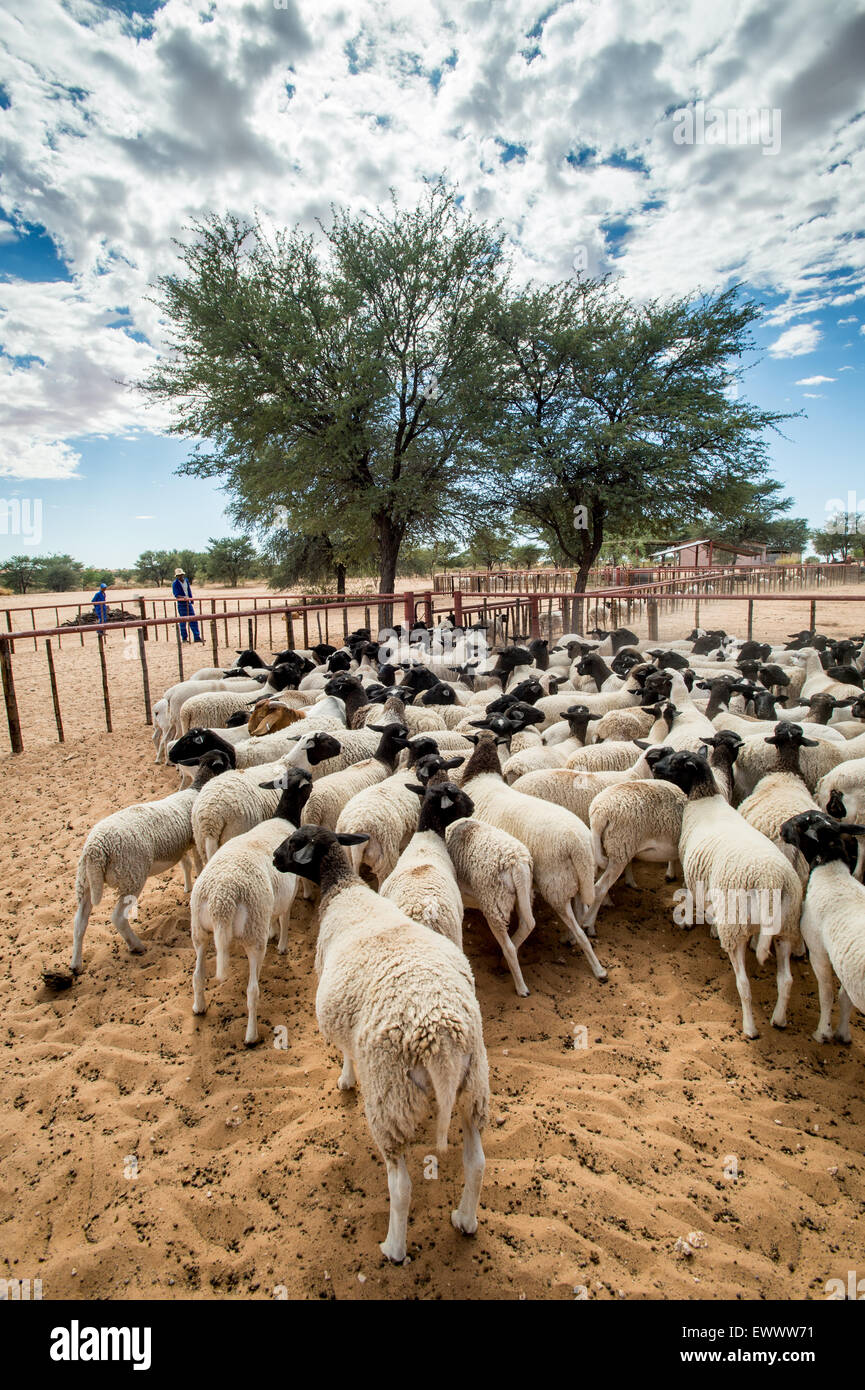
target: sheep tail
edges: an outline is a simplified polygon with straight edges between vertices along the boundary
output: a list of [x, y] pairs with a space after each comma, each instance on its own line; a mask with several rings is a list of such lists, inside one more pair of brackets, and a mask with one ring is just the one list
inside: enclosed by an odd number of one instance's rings
[[232, 938], [232, 930], [230, 924], [219, 923], [214, 925], [213, 931], [216, 953], [216, 979], [221, 982], [226, 979], [228, 971], [230, 942]]
[[83, 854], [79, 863], [76, 879], [76, 897], [80, 903], [88, 893], [90, 905], [95, 906], [100, 903], [104, 886], [104, 866], [97, 857], [98, 852], [92, 849]]
[[770, 953], [773, 940], [777, 932], [777, 928], [769, 928], [763, 927], [759, 934], [756, 949], [756, 956], [758, 964], [764, 965]]
[[533, 910], [533, 870], [528, 864], [519, 864], [514, 866], [512, 874], [518, 908], [518, 916], [521, 922], [531, 930], [535, 925]]
[[596, 824], [591, 830], [593, 853], [596, 866], [600, 869], [604, 869], [607, 864], [607, 859], [603, 847], [601, 834]]
[[425, 1065], [433, 1087], [437, 1106], [436, 1137], [436, 1146], [439, 1152], [447, 1150], [450, 1122], [457, 1095], [463, 1083], [471, 1062], [471, 1055], [460, 1052], [452, 1053], [448, 1055], [428, 1059]]

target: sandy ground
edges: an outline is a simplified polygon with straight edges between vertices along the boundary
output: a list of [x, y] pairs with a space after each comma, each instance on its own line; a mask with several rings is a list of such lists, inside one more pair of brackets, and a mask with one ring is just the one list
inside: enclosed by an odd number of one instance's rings
[[[531, 996], [519, 1001], [482, 918], [467, 913], [465, 935], [483, 1012], [493, 1095], [479, 1233], [467, 1241], [449, 1223], [461, 1179], [457, 1128], [435, 1176], [430, 1135], [412, 1149], [411, 1264], [399, 1270], [384, 1263], [378, 1248], [387, 1224], [387, 1182], [356, 1097], [337, 1092], [338, 1059], [317, 1034], [314, 1016], [314, 918], [305, 904], [297, 910], [286, 958], [271, 950], [263, 970], [259, 1049], [244, 1050], [246, 963], [239, 955], [225, 984], [209, 988], [209, 1014], [193, 1018], [188, 908], [179, 868], [144, 889], [138, 926], [148, 952], [131, 958], [108, 923], [112, 892], [94, 912], [85, 942], [85, 972], [69, 992], [52, 995], [41, 982], [42, 970], [69, 963], [76, 860], [89, 827], [118, 806], [175, 790], [175, 774], [155, 765], [141, 710], [140, 671], [116, 638], [108, 648], [116, 733], [105, 734], [87, 647], [62, 648], [61, 699], [73, 737], [49, 748], [51, 721], [24, 653], [14, 659], [28, 745], [23, 755], [2, 760], [7, 815], [0, 957], [4, 1122], [0, 1148], [0, 1277], [42, 1278], [45, 1299], [200, 1297], [573, 1299], [580, 1289], [590, 1298], [824, 1298], [824, 1283], [861, 1266], [865, 1231], [865, 1031], [857, 1015], [852, 1048], [815, 1044], [816, 990], [808, 962], [796, 962], [788, 1030], [771, 1030], [774, 978], [751, 961], [759, 1041], [744, 1041], [732, 970], [705, 927], [686, 932], [672, 924], [673, 891], [656, 866], [638, 866], [639, 892], [619, 886], [599, 921], [598, 954], [611, 973], [609, 985], [598, 985], [545, 910], [520, 955]], [[148, 649], [154, 697], [174, 676], [174, 650], [158, 643]], [[676, 1258], [674, 1243], [696, 1230], [706, 1238], [691, 1259]], [[209, 648], [186, 649], [209, 665]]]

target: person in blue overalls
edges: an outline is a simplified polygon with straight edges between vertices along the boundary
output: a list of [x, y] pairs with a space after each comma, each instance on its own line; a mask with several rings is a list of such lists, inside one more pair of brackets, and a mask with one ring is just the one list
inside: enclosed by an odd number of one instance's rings
[[108, 610], [107, 601], [107, 586], [106, 582], [102, 582], [91, 600], [97, 622], [101, 624], [107, 622], [107, 614]]
[[[177, 603], [178, 615], [182, 617], [195, 617], [190, 584], [184, 573], [183, 569], [179, 568], [175, 570], [175, 576], [172, 587], [172, 591]], [[202, 642], [197, 622], [193, 621], [189, 624], [194, 642]], [[187, 623], [179, 623], [181, 640], [187, 642]]]

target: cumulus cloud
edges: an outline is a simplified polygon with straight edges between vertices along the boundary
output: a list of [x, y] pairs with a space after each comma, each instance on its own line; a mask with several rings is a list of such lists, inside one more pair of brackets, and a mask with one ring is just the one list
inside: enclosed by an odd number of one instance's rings
[[823, 375], [817, 375], [800, 379], [795, 382], [796, 386], [808, 386], [819, 385], [825, 383], [833, 382], [836, 378]]
[[[250, 214], [312, 230], [334, 202], [372, 210], [393, 189], [404, 204], [416, 199], [426, 179], [442, 174], [459, 185], [468, 209], [504, 224], [518, 276], [550, 279], [571, 274], [578, 254], [591, 274], [613, 272], [636, 297], [677, 294], [743, 281], [772, 297], [771, 325], [779, 329], [860, 297], [865, 283], [865, 242], [858, 236], [865, 186], [862, 140], [862, 23], [852, 0], [825, 9], [797, 0], [768, 11], [763, 0], [739, 0], [733, 21], [721, 6], [612, 3], [546, 9], [529, 0], [440, 0], [432, 7], [401, 0], [290, 0], [278, 9], [268, 0], [202, 5], [200, 0], [168, 0], [148, 18], [123, 7], [57, 0], [7, 0], [0, 10], [8, 108], [0, 110], [1, 250], [23, 223], [47, 229], [73, 278], [64, 283], [0, 282], [0, 330], [15, 339], [0, 363], [0, 391], [8, 406], [0, 430], [7, 464], [22, 433], [43, 441], [30, 463], [66, 457], [51, 449], [89, 436], [165, 427], [132, 388], [164, 340], [147, 285], [176, 265], [172, 240], [210, 209]], [[780, 110], [781, 148], [770, 158], [755, 144], [675, 143], [674, 112], [699, 100], [720, 110]], [[783, 331], [770, 350], [778, 358], [811, 352], [821, 336], [812, 321]]]
[[769, 347], [770, 354], [776, 358], [788, 358], [808, 354], [814, 350], [822, 337], [820, 330], [813, 324], [798, 326], [787, 330], [778, 337]]

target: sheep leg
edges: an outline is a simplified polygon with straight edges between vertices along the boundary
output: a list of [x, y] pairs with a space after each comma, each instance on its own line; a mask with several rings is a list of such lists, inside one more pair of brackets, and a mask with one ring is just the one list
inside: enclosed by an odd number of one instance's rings
[[665, 882], [672, 882], [676, 880], [677, 876], [678, 859], [673, 859], [668, 862], [665, 874]]
[[146, 949], [144, 944], [135, 933], [130, 924], [130, 917], [134, 916], [137, 911], [137, 898], [133, 895], [123, 895], [118, 900], [111, 914], [111, 920], [116, 929], [125, 941], [132, 953], [143, 953]]
[[636, 881], [633, 872], [632, 864], [629, 861], [624, 870], [624, 877], [625, 885], [631, 888], [638, 888], [639, 886]]
[[815, 1041], [824, 1043], [832, 1041], [832, 1015], [835, 993], [835, 979], [830, 960], [819, 931], [804, 925], [803, 934], [808, 948], [810, 963], [817, 982], [820, 1013], [817, 1029], [812, 1035]]
[[337, 1083], [339, 1089], [345, 1091], [352, 1090], [356, 1087], [357, 1080], [355, 1068], [353, 1060], [347, 1052], [343, 1052], [343, 1068]]
[[850, 1023], [853, 1004], [843, 985], [839, 989], [839, 1025], [834, 1037], [837, 1042], [848, 1044], [852, 1042]]
[[395, 1164], [392, 1159], [386, 1157], [390, 1207], [388, 1233], [385, 1241], [379, 1245], [382, 1253], [395, 1264], [402, 1264], [406, 1259], [407, 1225], [412, 1186], [403, 1154]]
[[860, 838], [858, 844], [857, 862], [854, 871], [854, 876], [859, 882], [863, 882], [863, 868], [865, 868], [865, 841]]
[[607, 972], [598, 960], [585, 932], [577, 920], [570, 902], [566, 902], [563, 908], [556, 910], [568, 929], [569, 935], [573, 943], [579, 945], [596, 979], [602, 982], [607, 981]]
[[193, 843], [189, 851], [195, 870], [196, 876], [202, 872], [203, 868], [203, 862], [197, 846]]
[[280, 930], [277, 948], [278, 953], [285, 954], [288, 949], [288, 936], [291, 914], [290, 906], [279, 918]]
[[626, 867], [620, 862], [608, 861], [606, 867], [595, 885], [593, 902], [583, 922], [584, 927], [588, 930], [593, 928], [599, 911], [609, 890], [615, 883]]
[[750, 983], [747, 972], [745, 955], [747, 946], [746, 941], [741, 941], [728, 953], [735, 976], [742, 1007], [743, 1031], [746, 1037], [753, 1039], [757, 1038], [759, 1034], [755, 1026], [752, 1009], [752, 1000]]
[[89, 886], [86, 886], [79, 902], [74, 921], [73, 932], [73, 948], [71, 964], [71, 971], [75, 974], [79, 973], [82, 967], [83, 951], [83, 940], [92, 909], [91, 895]]
[[249, 965], [249, 974], [247, 994], [248, 1022], [244, 1042], [247, 1047], [255, 1046], [260, 1040], [257, 1022], [257, 1008], [260, 995], [259, 978], [260, 971], [265, 955], [265, 947], [247, 946], [247, 954]]
[[458, 1208], [452, 1212], [451, 1219], [455, 1228], [468, 1236], [476, 1232], [478, 1224], [477, 1209], [485, 1168], [485, 1158], [480, 1133], [476, 1125], [466, 1116], [464, 1120], [463, 1151], [464, 1187]]
[[196, 959], [193, 977], [193, 1014], [202, 1015], [206, 1013], [207, 1007], [205, 994], [206, 966], [205, 960], [206, 954], [206, 939], [195, 939], [194, 943], [196, 951]]
[[523, 978], [518, 959], [516, 943], [519, 932], [515, 933], [513, 940], [509, 935], [507, 927], [492, 923], [487, 919], [488, 926], [499, 946], [512, 976], [517, 995], [524, 998], [530, 994]]
[[181, 862], [184, 878], [184, 890], [187, 894], [191, 893], [194, 882], [193, 862], [190, 854], [188, 853], [182, 857]]
[[777, 1001], [775, 1010], [772, 1016], [771, 1022], [774, 1027], [781, 1029], [786, 1027], [786, 1012], [793, 980], [792, 972], [790, 964], [791, 950], [791, 942], [779, 940], [776, 936], [775, 941], [775, 950], [777, 962]]

